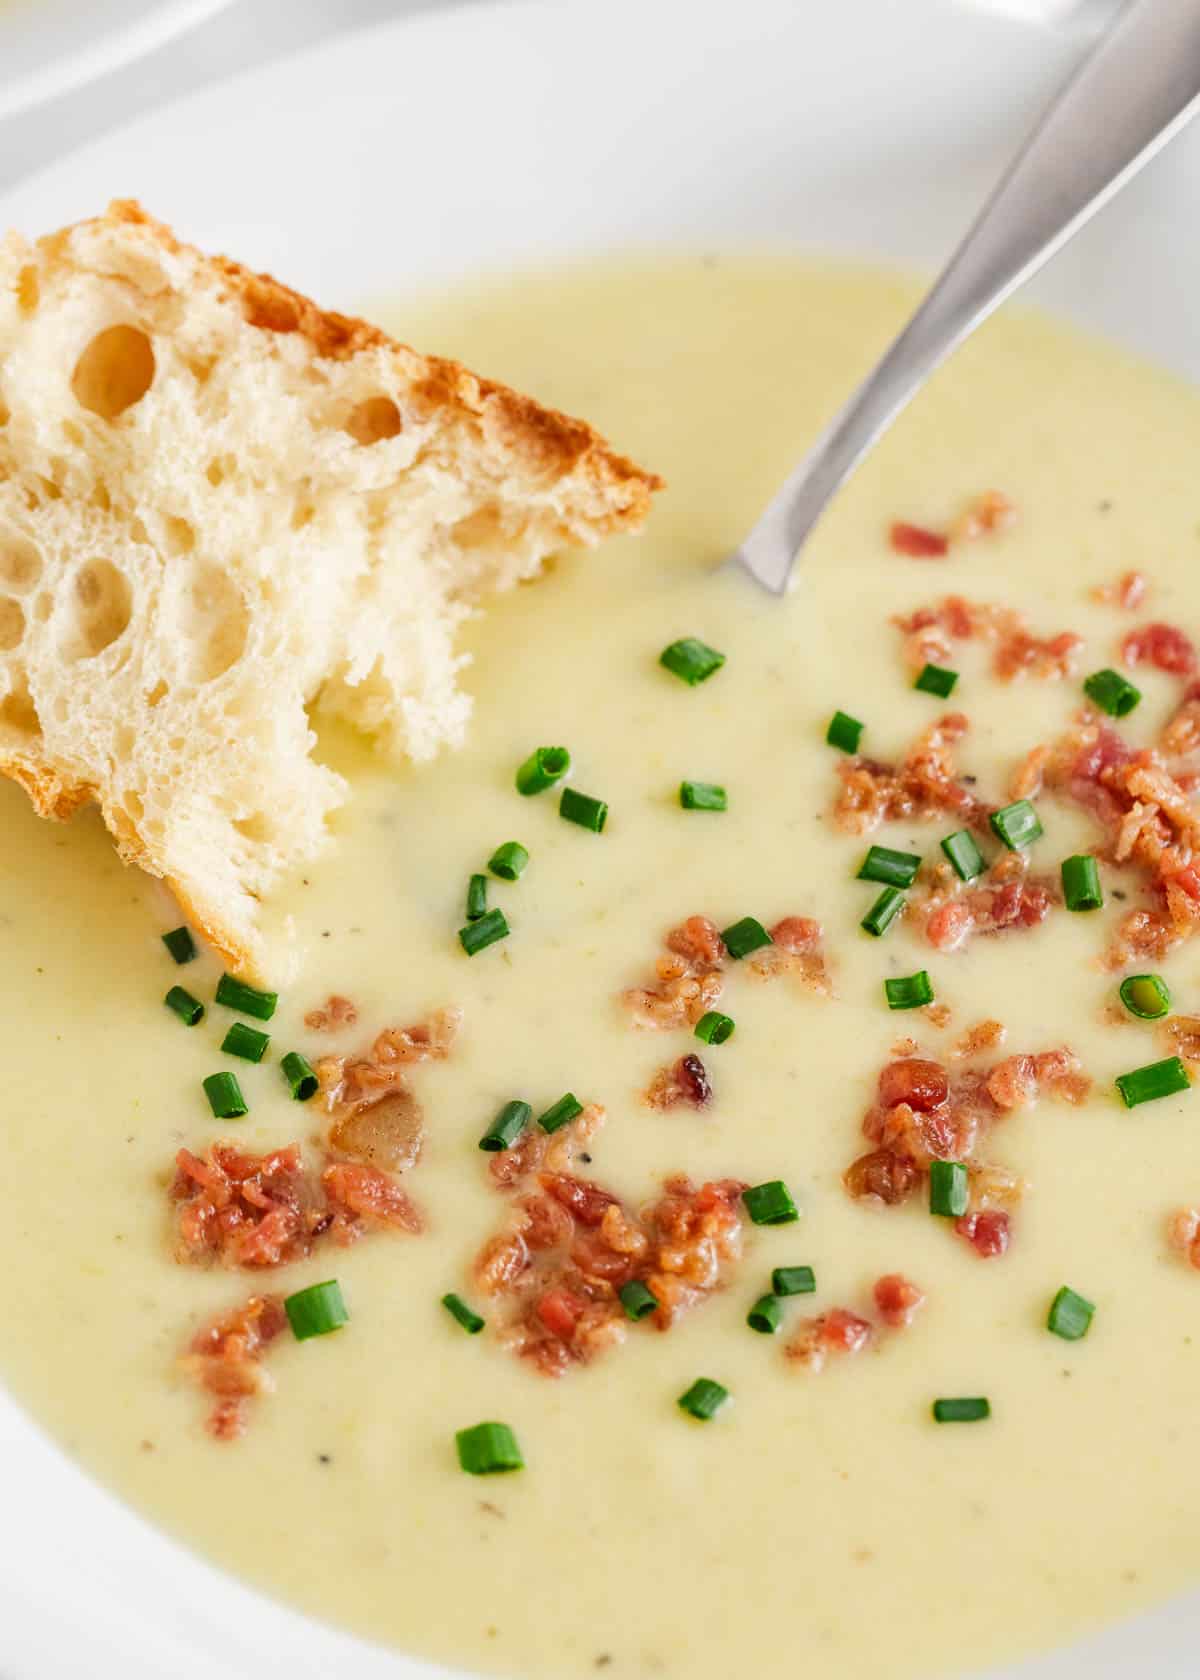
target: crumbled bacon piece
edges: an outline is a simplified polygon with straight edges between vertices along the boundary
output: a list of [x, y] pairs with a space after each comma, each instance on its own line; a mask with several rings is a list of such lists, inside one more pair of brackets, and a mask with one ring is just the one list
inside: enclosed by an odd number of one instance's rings
[[658, 1071], [643, 1096], [643, 1100], [653, 1109], [664, 1111], [684, 1101], [696, 1108], [702, 1108], [710, 1102], [713, 1092], [707, 1071], [699, 1056], [689, 1053], [669, 1066]]
[[989, 490], [981, 493], [973, 499], [955, 521], [951, 529], [951, 541], [955, 543], [976, 540], [986, 535], [992, 535], [1012, 527], [1017, 519], [1016, 508], [1008, 496], [998, 490]]
[[905, 522], [898, 521], [892, 523], [889, 529], [889, 543], [894, 552], [913, 558], [940, 558], [948, 554], [949, 540], [945, 534]]
[[403, 1085], [397, 1085], [372, 1102], [364, 1102], [334, 1121], [329, 1134], [330, 1147], [338, 1154], [390, 1172], [405, 1172], [417, 1162], [423, 1146], [422, 1109], [412, 1092]]
[[893, 1328], [908, 1327], [925, 1300], [924, 1292], [902, 1274], [892, 1273], [880, 1277], [875, 1283], [873, 1291], [875, 1306], [884, 1323]]
[[856, 1354], [868, 1345], [873, 1329], [867, 1320], [846, 1309], [835, 1308], [817, 1317], [801, 1320], [785, 1348], [786, 1357], [815, 1373], [822, 1369], [829, 1355]]
[[1009, 852], [1000, 857], [983, 876], [970, 883], [962, 883], [947, 865], [935, 866], [932, 889], [912, 906], [915, 914], [924, 918], [924, 933], [930, 944], [940, 951], [958, 950], [974, 934], [991, 935], [1028, 929], [1043, 922], [1058, 899], [1058, 887], [1051, 877], [1029, 877], [1027, 860], [1022, 852]]
[[986, 821], [986, 809], [958, 776], [956, 751], [958, 742], [969, 728], [965, 715], [950, 712], [928, 727], [918, 738], [898, 767], [860, 756], [843, 759], [836, 767], [842, 786], [834, 807], [834, 817], [840, 827], [851, 834], [865, 834], [886, 820], [916, 817], [927, 820], [947, 813], [979, 827]]
[[1000, 1211], [982, 1211], [965, 1215], [955, 1221], [954, 1230], [972, 1246], [980, 1257], [985, 1259], [1002, 1256], [1008, 1250], [1010, 1239], [1010, 1220], [1008, 1214]]
[[1196, 650], [1190, 638], [1176, 626], [1157, 622], [1142, 626], [1128, 633], [1121, 642], [1121, 660], [1129, 667], [1145, 662], [1164, 672], [1189, 677], [1195, 672], [1197, 663]]
[[916, 1110], [927, 1113], [943, 1105], [948, 1097], [949, 1083], [945, 1069], [938, 1062], [917, 1058], [911, 1058], [886, 1064], [878, 1078], [878, 1098], [883, 1107], [890, 1108], [903, 1103]]
[[954, 1059], [966, 1059], [1001, 1045], [1006, 1037], [1006, 1029], [1001, 1022], [991, 1019], [986, 1019], [975, 1024], [965, 1032], [955, 1044], [951, 1052]]
[[1082, 1072], [1078, 1057], [1067, 1049], [1034, 1054], [1012, 1056], [995, 1065], [987, 1079], [987, 1092], [1000, 1110], [1007, 1112], [1033, 1105], [1043, 1089], [1074, 1106], [1083, 1102], [1091, 1090], [1091, 1079]]
[[1113, 582], [1105, 585], [1098, 586], [1091, 591], [1092, 598], [1100, 604], [1111, 605], [1127, 610], [1134, 610], [1143, 603], [1147, 592], [1147, 580], [1141, 572], [1133, 570], [1124, 573]]
[[923, 1007], [921, 1011], [922, 1016], [936, 1028], [942, 1030], [948, 1026], [952, 1018], [952, 1010], [948, 1004], [934, 1002]]
[[312, 1031], [334, 1031], [356, 1024], [358, 1017], [357, 1008], [351, 1000], [339, 994], [331, 994], [323, 1005], [308, 1012], [304, 1017], [304, 1025]]
[[1185, 1256], [1194, 1267], [1200, 1268], [1200, 1210], [1193, 1207], [1180, 1210], [1171, 1215], [1168, 1224], [1168, 1239], [1171, 1246]]
[[1035, 799], [1042, 790], [1044, 773], [1051, 751], [1046, 745], [1037, 745], [1028, 753], [1010, 779], [1008, 789], [1010, 800]]
[[927, 663], [943, 663], [949, 655], [951, 641], [979, 638], [992, 646], [994, 674], [1006, 681], [1026, 672], [1038, 678], [1060, 678], [1072, 674], [1082, 639], [1071, 631], [1043, 638], [1032, 635], [1023, 614], [1011, 608], [970, 602], [959, 596], [950, 596], [934, 607], [922, 608], [893, 620], [905, 637], [904, 658], [909, 667], [917, 672]]
[[919, 1170], [907, 1157], [898, 1155], [889, 1149], [877, 1149], [860, 1156], [844, 1173], [844, 1183], [848, 1193], [854, 1199], [874, 1199], [887, 1205], [895, 1205], [905, 1200], [918, 1188], [921, 1176]]
[[334, 1161], [325, 1168], [321, 1180], [333, 1218], [330, 1232], [335, 1240], [346, 1246], [371, 1230], [388, 1228], [402, 1230], [415, 1234], [423, 1229], [423, 1218], [404, 1190], [389, 1174], [375, 1167], [352, 1162]]
[[273, 1382], [261, 1363], [270, 1344], [286, 1326], [287, 1319], [280, 1296], [254, 1296], [200, 1330], [192, 1338], [180, 1367], [217, 1401], [205, 1425], [216, 1440], [231, 1441], [244, 1433], [249, 1400], [272, 1390]]
[[357, 1057], [326, 1056], [315, 1065], [326, 1109], [335, 1121], [380, 1098], [384, 1093], [405, 1085], [405, 1070], [411, 1065], [429, 1060], [443, 1060], [449, 1055], [461, 1026], [462, 1012], [457, 1009], [435, 1011], [428, 1019], [405, 1028], [389, 1027], [378, 1034], [368, 1051]]
[[[714, 922], [704, 916], [693, 916], [665, 936], [667, 954], [656, 961], [656, 985], [628, 988], [621, 996], [637, 1027], [663, 1030], [695, 1025], [718, 1001], [725, 985], [722, 971], [729, 957]], [[772, 932], [774, 944], [754, 953], [746, 966], [758, 979], [785, 973], [794, 973], [812, 990], [828, 993], [830, 986], [821, 944], [821, 924], [809, 918], [790, 916], [777, 923]]]
[[1174, 1054], [1189, 1063], [1200, 1063], [1200, 1016], [1173, 1015], [1160, 1022], [1158, 1030], [1168, 1054]]

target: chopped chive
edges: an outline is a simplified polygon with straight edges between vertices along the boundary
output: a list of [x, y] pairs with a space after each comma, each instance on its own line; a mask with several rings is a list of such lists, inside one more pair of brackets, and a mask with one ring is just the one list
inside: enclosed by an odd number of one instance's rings
[[315, 1095], [319, 1087], [319, 1081], [314, 1069], [304, 1056], [297, 1052], [288, 1052], [281, 1059], [280, 1067], [282, 1075], [288, 1085], [292, 1099], [298, 1101], [308, 1101]]
[[207, 1097], [214, 1117], [218, 1119], [233, 1119], [242, 1117], [249, 1111], [235, 1074], [224, 1071], [206, 1077], [201, 1083]]
[[205, 1012], [204, 1005], [182, 986], [174, 986], [169, 989], [164, 998], [165, 1005], [170, 1009], [188, 1026], [195, 1026], [203, 1017]]
[[176, 963], [182, 965], [191, 961], [197, 956], [197, 949], [190, 929], [186, 926], [181, 926], [161, 935], [162, 942]]
[[898, 888], [908, 888], [913, 884], [921, 862], [921, 855], [905, 853], [882, 846], [871, 845], [857, 873], [856, 879], [880, 883]]
[[228, 1008], [258, 1019], [269, 1020], [273, 1015], [277, 1006], [279, 994], [255, 988], [227, 974], [222, 975], [216, 989], [215, 1001]]
[[1104, 902], [1096, 858], [1090, 855], [1080, 854], [1064, 859], [1061, 866], [1061, 875], [1065, 906], [1069, 911], [1080, 912], [1100, 909]]
[[960, 879], [969, 883], [983, 873], [985, 866], [983, 857], [972, 835], [965, 829], [952, 834], [941, 841], [941, 848]]
[[960, 1162], [934, 1159], [929, 1167], [929, 1213], [942, 1217], [959, 1218], [967, 1212], [969, 1197], [968, 1169]]
[[529, 797], [545, 790], [560, 780], [570, 770], [571, 760], [569, 751], [564, 747], [539, 747], [518, 768], [515, 778], [516, 789], [524, 796]]
[[1088, 1333], [1095, 1310], [1094, 1304], [1067, 1286], [1062, 1286], [1054, 1297], [1047, 1319], [1047, 1329], [1065, 1340], [1072, 1341], [1081, 1339]]
[[903, 893], [893, 887], [885, 887], [860, 923], [861, 928], [876, 937], [880, 937], [903, 910], [906, 902]]
[[1144, 1103], [1186, 1090], [1190, 1087], [1190, 1077], [1181, 1059], [1177, 1056], [1164, 1059], [1119, 1076], [1115, 1082], [1126, 1107], [1131, 1109]]
[[657, 1298], [643, 1281], [634, 1279], [621, 1286], [618, 1292], [622, 1305], [628, 1318], [636, 1323], [657, 1310], [660, 1304]]
[[1126, 1009], [1138, 1019], [1155, 1020], [1165, 1017], [1170, 1011], [1171, 999], [1168, 987], [1161, 977], [1152, 973], [1127, 976], [1120, 985], [1119, 996]]
[[1124, 717], [1138, 705], [1142, 696], [1140, 691], [1121, 674], [1109, 667], [1096, 672], [1086, 678], [1083, 685], [1085, 693], [1103, 712], [1115, 717]]
[[990, 824], [997, 837], [1011, 850], [1023, 850], [1043, 835], [1043, 829], [1034, 807], [1028, 800], [1022, 799], [990, 814]]
[[562, 818], [596, 833], [603, 832], [608, 816], [608, 806], [606, 802], [581, 793], [570, 787], [564, 787], [560, 798], [559, 813]]
[[470, 875], [467, 892], [465, 913], [467, 922], [476, 922], [487, 913], [487, 892], [488, 888], [487, 877], [480, 873]]
[[957, 683], [959, 674], [955, 671], [926, 663], [913, 684], [915, 690], [931, 694], [942, 698], [949, 697]]
[[728, 1390], [720, 1383], [708, 1378], [700, 1378], [695, 1381], [677, 1401], [678, 1406], [694, 1418], [701, 1421], [709, 1421], [730, 1398]]
[[814, 1271], [810, 1266], [776, 1267], [772, 1273], [772, 1290], [775, 1295], [783, 1297], [814, 1292], [816, 1287]]
[[451, 1292], [441, 1297], [441, 1303], [462, 1328], [469, 1334], [476, 1335], [484, 1329], [486, 1320], [475, 1312], [458, 1294]]
[[573, 1094], [567, 1093], [537, 1118], [537, 1123], [543, 1132], [552, 1133], [574, 1120], [583, 1110], [583, 1106]]
[[722, 812], [727, 809], [727, 790], [721, 785], [685, 780], [680, 783], [679, 796], [680, 804], [683, 809]]
[[707, 1011], [696, 1024], [693, 1035], [707, 1043], [718, 1045], [727, 1041], [735, 1031], [735, 1023], [729, 1016], [717, 1011]]
[[513, 1432], [506, 1424], [497, 1422], [485, 1422], [457, 1432], [455, 1439], [460, 1468], [467, 1473], [477, 1475], [512, 1472], [524, 1468], [524, 1460]]
[[922, 1007], [933, 1001], [934, 991], [927, 971], [922, 970], [908, 976], [885, 979], [884, 983], [885, 997], [889, 1008], [893, 1010], [904, 1010]]
[[747, 1315], [747, 1323], [749, 1327], [762, 1334], [775, 1334], [781, 1326], [782, 1312], [779, 1302], [773, 1292], [762, 1296], [754, 1303]]
[[690, 686], [694, 686], [706, 680], [722, 667], [725, 662], [725, 655], [692, 636], [675, 641], [666, 647], [660, 655], [659, 663]]
[[730, 956], [736, 959], [742, 959], [759, 948], [773, 944], [773, 939], [761, 923], [748, 915], [722, 931], [721, 938]]
[[776, 1225], [794, 1222], [799, 1218], [799, 1211], [786, 1185], [780, 1180], [766, 1182], [746, 1189], [743, 1193], [743, 1201], [751, 1221], [757, 1225]]
[[862, 722], [839, 710], [833, 714], [827, 729], [825, 739], [828, 744], [848, 754], [857, 754], [865, 725]]
[[490, 945], [509, 936], [510, 929], [503, 911], [498, 908], [487, 912], [476, 920], [468, 923], [459, 930], [458, 935], [462, 947], [468, 956], [473, 956]]
[[932, 1407], [932, 1414], [935, 1421], [941, 1423], [972, 1422], [984, 1420], [990, 1417], [990, 1401], [986, 1397], [968, 1398], [945, 1398], [934, 1400]]
[[235, 1022], [229, 1028], [221, 1044], [221, 1052], [257, 1063], [261, 1061], [270, 1043], [270, 1036], [240, 1022]]
[[338, 1281], [330, 1279], [307, 1287], [285, 1298], [284, 1307], [295, 1339], [301, 1341], [333, 1332], [348, 1323], [349, 1315]]
[[489, 1152], [498, 1152], [509, 1149], [519, 1136], [532, 1116], [531, 1106], [526, 1102], [519, 1100], [511, 1100], [501, 1109], [479, 1142], [479, 1149]]
[[529, 861], [529, 853], [523, 845], [515, 841], [505, 843], [498, 847], [489, 860], [488, 867], [495, 876], [508, 881], [516, 881], [524, 871]]

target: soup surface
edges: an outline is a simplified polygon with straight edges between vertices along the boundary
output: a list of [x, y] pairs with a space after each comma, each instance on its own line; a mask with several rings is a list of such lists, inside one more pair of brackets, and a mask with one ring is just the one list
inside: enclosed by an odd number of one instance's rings
[[[909, 1676], [968, 1671], [1158, 1600], [1199, 1573], [1200, 1276], [1167, 1241], [1169, 1215], [1200, 1197], [1200, 1129], [1189, 1090], [1127, 1110], [1113, 1077], [1173, 1053], [1173, 1040], [1120, 1008], [1106, 954], [1151, 876], [1101, 863], [1105, 908], [1075, 915], [1056, 901], [1061, 859], [1110, 842], [1098, 777], [1059, 767], [1057, 790], [1027, 780], [1044, 831], [1007, 900], [1019, 925], [938, 949], [925, 932], [941, 838], [968, 827], [989, 865], [1006, 854], [987, 823], [1029, 750], [1075, 728], [1086, 673], [1115, 666], [1144, 696], [1117, 729], [1136, 748], [1154, 743], [1186, 691], [1179, 673], [1121, 664], [1121, 638], [1148, 621], [1200, 629], [1196, 478], [1200, 409], [1192, 392], [1106, 348], [1019, 316], [992, 325], [939, 376], [830, 512], [782, 604], [717, 568], [818, 426], [893, 333], [914, 298], [907, 283], [779, 258], [731, 257], [594, 266], [394, 310], [397, 329], [589, 417], [671, 484], [644, 537], [562, 565], [468, 629], [477, 712], [467, 750], [421, 770], [388, 768], [346, 739], [322, 747], [356, 782], [329, 852], [273, 911], [293, 965], [260, 1067], [222, 1056], [223, 1008], [187, 1031], [159, 1000], [177, 982], [209, 1001], [217, 972], [207, 957], [177, 971], [157, 937], [177, 919], [152, 885], [116, 864], [97, 821], [41, 825], [15, 787], [0, 788], [0, 910], [10, 978], [0, 1048], [6, 1072], [8, 1215], [0, 1225], [5, 1380], [78, 1461], [187, 1542], [315, 1615], [463, 1668], [522, 1674]], [[505, 1345], [514, 1299], [484, 1290], [475, 1258], [516, 1216], [477, 1140], [510, 1098], [543, 1112], [567, 1090], [608, 1113], [586, 1144], [560, 1133], [573, 1170], [635, 1209], [662, 1194], [663, 1179], [785, 1181], [801, 1212], [793, 1224], [756, 1226], [727, 1191], [743, 1254], [719, 1261], [720, 1285], [662, 1334], [648, 1319], [586, 1361], [574, 1358], [572, 1304], [543, 1312], [535, 1343], [562, 1342], [560, 1377]], [[463, 1011], [452, 1053], [407, 1075], [424, 1115], [424, 1152], [401, 1181], [427, 1223], [421, 1236], [387, 1231], [262, 1275], [175, 1263], [174, 1154], [230, 1137], [252, 1152], [300, 1141], [315, 1161], [322, 1105], [290, 1102], [276, 1054], [349, 1052], [445, 1006]], [[725, 1044], [638, 1026], [626, 990], [657, 987], [665, 934], [691, 917], [819, 920], [831, 996], [808, 959], [727, 961], [717, 1007], [737, 1022]], [[242, 1438], [216, 1442], [204, 1427], [212, 1402], [178, 1366], [191, 1335], [258, 1289], [285, 1293], [336, 1275], [352, 1316], [336, 1335], [274, 1342], [264, 1363], [277, 1387], [247, 1402]], [[834, 815], [849, 758], [824, 742], [836, 708], [864, 722], [863, 752], [893, 764], [947, 711], [970, 719], [937, 809], [850, 833]], [[883, 1067], [918, 1055], [976, 1094], [978, 1139], [941, 1139], [942, 1155], [970, 1155], [968, 1226], [931, 1214], [924, 1166], [900, 1137], [926, 1110], [867, 1114]], [[467, 878], [511, 839], [531, 854], [519, 881], [489, 883], [512, 934], [468, 960], [458, 942]], [[573, 753], [572, 785], [611, 807], [603, 834], [560, 820], [557, 789], [522, 799], [513, 772], [536, 745], [561, 743]], [[872, 842], [924, 859], [905, 915], [874, 939], [858, 926], [883, 887], [855, 877]], [[454, 1432], [488, 1418], [511, 1425], [526, 1468], [486, 1479], [461, 1473]], [[892, 621], [954, 596], [1023, 613], [1040, 652], [997, 616], [944, 614], [918, 648]], [[897, 1206], [847, 1193], [843, 1173], [881, 1143], [912, 1194]], [[701, 1058], [712, 1100], [655, 1109], [643, 1099], [656, 1074], [690, 1053]], [[779, 1334], [754, 1334], [746, 1314], [781, 1266], [811, 1266], [816, 1292], [781, 1300]], [[1002, 1075], [1042, 1086], [1025, 1108], [978, 1094], [1000, 1062], [1067, 1046], [1076, 1058]], [[1125, 964], [1165, 976], [1178, 1014], [1195, 1006], [1195, 954], [1184, 944]], [[687, 635], [721, 650], [725, 666], [694, 687], [659, 666], [660, 650]], [[1047, 1331], [1049, 1304], [1065, 1284], [1096, 1307], [1088, 1335], [1072, 1342]], [[244, 1121], [214, 1122], [199, 1081], [235, 1067], [250, 1107]], [[924, 1292], [910, 1325], [890, 1328], [872, 1292], [891, 1273]], [[889, 1011], [882, 982], [925, 970], [941, 1010]], [[703, 1424], [675, 1403], [699, 1376], [718, 1380], [732, 1400]], [[352, 1000], [358, 1022], [323, 1034], [302, 1020], [332, 992]], [[961, 674], [949, 700], [912, 686], [921, 653]], [[932, 1401], [988, 1397], [989, 1419], [939, 1426]], [[1091, 593], [1134, 569], [1148, 586], [1135, 611]], [[680, 808], [684, 778], [725, 787], [725, 812]], [[489, 1323], [468, 1336], [439, 1303], [457, 1290]], [[996, 676], [1003, 650], [1071, 674]]]

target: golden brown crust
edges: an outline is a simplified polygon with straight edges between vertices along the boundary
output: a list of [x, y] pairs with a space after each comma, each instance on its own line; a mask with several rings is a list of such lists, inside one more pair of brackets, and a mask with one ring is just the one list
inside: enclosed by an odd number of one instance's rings
[[581, 470], [600, 492], [616, 499], [612, 510], [592, 523], [605, 534], [640, 524], [648, 514], [652, 493], [664, 487], [664, 480], [612, 451], [604, 438], [587, 423], [548, 408], [501, 383], [476, 375], [455, 360], [422, 354], [393, 339], [367, 321], [320, 309], [313, 301], [266, 274], [255, 273], [227, 257], [210, 257], [179, 241], [170, 228], [148, 215], [134, 199], [113, 200], [101, 222], [117, 221], [142, 227], [171, 254], [187, 252], [208, 266], [240, 300], [247, 323], [265, 331], [302, 334], [318, 356], [344, 361], [363, 351], [382, 349], [419, 363], [423, 374], [411, 381], [415, 394], [433, 407], [446, 406], [476, 418], [485, 416], [502, 430], [505, 443], [544, 470], [565, 473]]

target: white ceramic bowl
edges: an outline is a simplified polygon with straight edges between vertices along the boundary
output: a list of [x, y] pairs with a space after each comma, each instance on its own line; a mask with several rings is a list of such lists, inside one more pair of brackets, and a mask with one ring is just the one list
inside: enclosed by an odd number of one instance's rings
[[[329, 304], [349, 308], [433, 278], [609, 246], [773, 242], [931, 269], [940, 262], [1025, 125], [1080, 44], [1024, 24], [930, 0], [736, 0], [522, 0], [522, 4], [450, 10], [349, 37], [197, 96], [102, 140], [0, 201], [0, 223], [38, 232], [131, 192], [189, 237], [280, 273]], [[0, 1450], [6, 1519], [0, 1531], [0, 1671], [5, 1679], [258, 1680], [265, 1674], [296, 1680], [414, 1680], [433, 1671], [311, 1623], [230, 1581], [154, 1531], [88, 1480], [0, 1393]], [[1038, 300], [1192, 373], [1200, 372], [1195, 300], [1200, 293], [1200, 130], [1184, 138], [1064, 254], [1035, 287]], [[1137, 1670], [1167, 1680], [1193, 1675], [1200, 1630], [1200, 1593], [1066, 1651], [1009, 1670], [1002, 1680], [1124, 1680]], [[80, 1384], [104, 1382], [103, 1371], [80, 1371]]]

